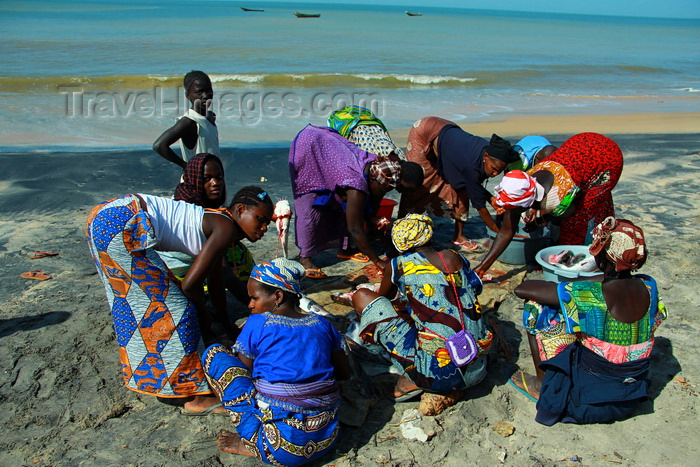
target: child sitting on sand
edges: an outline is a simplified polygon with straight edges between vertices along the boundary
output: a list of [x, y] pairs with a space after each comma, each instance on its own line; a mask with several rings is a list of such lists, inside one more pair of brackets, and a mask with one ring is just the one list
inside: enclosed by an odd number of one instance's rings
[[301, 292], [300, 281], [306, 270], [296, 261], [279, 258], [254, 266], [248, 284], [251, 314], [231, 351], [223, 345], [215, 345], [208, 348], [202, 360], [208, 380], [230, 415], [238, 433], [223, 431], [218, 439], [219, 448], [227, 452], [255, 457], [274, 465], [299, 465], [316, 459], [332, 448], [338, 433], [338, 419], [337, 412], [340, 402], [338, 379], [347, 379], [350, 375], [349, 363], [343, 349], [343, 339], [327, 320], [314, 314], [305, 314], [298, 309]]
[[[184, 169], [188, 160], [196, 154], [203, 153], [208, 153], [220, 156], [218, 129], [215, 124], [216, 115], [210, 110], [213, 97], [211, 80], [205, 72], [193, 70], [184, 76], [184, 86], [187, 98], [191, 104], [191, 108], [180, 118], [174, 126], [164, 132], [153, 144], [153, 150], [166, 159], [178, 165]], [[179, 140], [182, 157], [180, 157], [169, 147]]]

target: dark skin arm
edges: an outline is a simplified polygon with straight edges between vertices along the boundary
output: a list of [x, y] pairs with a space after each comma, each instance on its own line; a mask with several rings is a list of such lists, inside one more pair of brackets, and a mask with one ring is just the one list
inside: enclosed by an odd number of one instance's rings
[[[514, 291], [519, 298], [536, 301], [542, 305], [555, 306], [559, 306], [559, 300], [557, 292], [558, 283], [538, 280], [527, 280], [520, 284]], [[544, 371], [538, 367], [541, 361], [536, 336], [527, 332], [527, 337], [536, 373], [536, 380], [528, 382], [528, 389], [535, 394], [539, 394], [540, 387], [544, 376]]]
[[171, 145], [182, 139], [186, 147], [190, 148], [194, 148], [198, 136], [197, 129], [197, 124], [189, 118], [180, 118], [174, 126], [165, 131], [153, 144], [153, 150], [169, 161], [178, 165], [184, 169], [187, 163], [171, 149]]
[[495, 261], [505, 250], [514, 236], [521, 215], [524, 210], [517, 208], [515, 209], [507, 210], [504, 215], [501, 227], [485, 258], [481, 262], [474, 270], [481, 278]]
[[521, 283], [514, 291], [515, 295], [522, 299], [535, 301], [543, 305], [554, 306], [559, 306], [559, 299], [557, 291], [558, 284], [553, 282], [538, 280], [528, 280]]
[[208, 287], [211, 300], [217, 319], [223, 326], [230, 338], [235, 339], [239, 331], [237, 327], [230, 322], [228, 315], [224, 281], [223, 278], [223, 267], [213, 267], [210, 271], [207, 280]]
[[[202, 223], [203, 229], [207, 239], [193, 264], [181, 283], [182, 291], [196, 305], [202, 336], [211, 337], [211, 320], [205, 305], [205, 299], [203, 291], [203, 284], [206, 277], [213, 277], [215, 282], [214, 289], [210, 294], [214, 307], [220, 306], [223, 299], [223, 309], [225, 314], [225, 297], [223, 293], [223, 286], [217, 289], [217, 283], [220, 283], [221, 267], [221, 259], [227, 247], [231, 242], [235, 232], [233, 224], [228, 218], [214, 213], [205, 213]], [[215, 277], [218, 271], [219, 278]], [[216, 294], [221, 294], [218, 298]]]
[[234, 296], [238, 300], [245, 305], [249, 302], [250, 298], [247, 291], [247, 284], [240, 280], [234, 273], [233, 269], [229, 263], [224, 259], [222, 263], [224, 285]]
[[397, 286], [392, 281], [392, 269], [391, 262], [387, 262], [383, 270], [383, 274], [382, 281], [379, 288], [377, 292], [378, 295], [386, 297], [390, 299], [396, 295], [397, 290]]
[[385, 261], [381, 260], [371, 247], [364, 228], [365, 218], [365, 208], [368, 196], [365, 192], [355, 189], [346, 189], [346, 220], [349, 234], [360, 251], [368, 257], [378, 268], [383, 269], [386, 263]]
[[477, 210], [481, 218], [488, 228], [492, 231], [498, 233], [499, 229], [490, 213], [486, 207], [481, 208]]
[[346, 354], [343, 350], [339, 350], [331, 353], [330, 360], [334, 368], [334, 375], [336, 380], [341, 381], [350, 379], [352, 375], [351, 368]]

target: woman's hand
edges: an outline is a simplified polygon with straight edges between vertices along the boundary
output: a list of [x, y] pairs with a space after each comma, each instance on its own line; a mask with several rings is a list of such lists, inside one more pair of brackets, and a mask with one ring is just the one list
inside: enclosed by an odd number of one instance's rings
[[388, 264], [389, 264], [387, 260], [379, 259], [373, 263], [377, 267], [383, 272]]
[[533, 232], [538, 229], [538, 224], [536, 221], [532, 221], [525, 224], [522, 228], [523, 232], [529, 233]]
[[388, 218], [382, 217], [378, 217], [374, 216], [371, 220], [374, 228], [379, 232], [384, 234], [388, 233], [389, 229], [390, 229], [391, 223]]
[[526, 224], [536, 222], [537, 216], [537, 211], [533, 209], [529, 209], [521, 216], [521, 220]]
[[496, 212], [497, 216], [502, 214], [506, 211], [504, 207], [501, 206], [496, 203], [496, 197], [492, 196], [490, 200], [490, 203], [492, 207]]

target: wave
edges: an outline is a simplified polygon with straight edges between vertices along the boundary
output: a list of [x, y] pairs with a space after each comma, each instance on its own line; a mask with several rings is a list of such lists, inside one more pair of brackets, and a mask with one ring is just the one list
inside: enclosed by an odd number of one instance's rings
[[[215, 87], [223, 85], [234, 87], [269, 86], [312, 88], [339, 86], [366, 86], [396, 88], [420, 86], [461, 86], [473, 84], [477, 78], [436, 75], [364, 73], [351, 74], [339, 73], [262, 73], [258, 74], [209, 74]], [[1, 77], [0, 78], [0, 92], [26, 92], [32, 90], [54, 91], [58, 88], [79, 87], [88, 90], [112, 91], [128, 89], [148, 89], [154, 87], [182, 87], [182, 75], [116, 75], [94, 77], [82, 76]]]
[[[663, 83], [674, 73], [664, 68], [618, 65], [613, 66], [577, 64], [573, 65], [526, 66], [494, 70], [478, 70], [469, 72], [470, 76], [440, 75], [400, 73], [344, 73], [322, 72], [298, 73], [209, 73], [215, 92], [231, 89], [331, 89], [335, 88], [356, 89], [392, 89], [461, 90], [476, 89], [519, 94], [536, 89], [560, 90], [592, 87], [614, 89], [625, 83], [650, 82], [658, 89], [679, 88], [677, 78], [674, 79], [674, 86]], [[90, 92], [110, 92], [130, 90], [149, 90], [155, 88], [182, 89], [182, 75], [167, 75], [147, 74], [140, 75], [78, 76], [40, 76], [0, 77], [0, 92], [13, 93], [71, 91], [77, 89]], [[693, 94], [698, 91], [691, 85], [679, 90]]]
[[355, 73], [357, 74], [337, 73], [279, 73], [277, 74], [214, 74], [210, 75], [213, 83], [230, 83], [234, 84], [238, 82], [271, 85], [295, 85], [305, 87], [314, 87], [327, 85], [348, 84], [368, 85], [394, 87], [409, 86], [421, 86], [444, 85], [453, 86], [476, 82], [476, 78], [437, 75], [413, 74]]

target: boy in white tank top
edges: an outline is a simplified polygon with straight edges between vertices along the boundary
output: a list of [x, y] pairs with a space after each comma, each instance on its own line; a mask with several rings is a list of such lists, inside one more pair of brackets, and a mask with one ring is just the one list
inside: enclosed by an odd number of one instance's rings
[[[208, 153], [220, 156], [218, 129], [215, 123], [216, 116], [210, 109], [213, 97], [212, 82], [206, 73], [199, 71], [191, 71], [184, 76], [184, 86], [186, 95], [192, 106], [184, 115], [180, 117], [175, 125], [163, 133], [153, 144], [153, 149], [164, 158], [178, 165], [184, 169], [189, 158], [199, 153]], [[179, 140], [182, 158], [170, 146]]]

